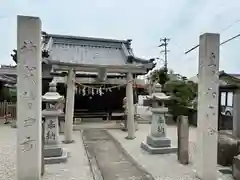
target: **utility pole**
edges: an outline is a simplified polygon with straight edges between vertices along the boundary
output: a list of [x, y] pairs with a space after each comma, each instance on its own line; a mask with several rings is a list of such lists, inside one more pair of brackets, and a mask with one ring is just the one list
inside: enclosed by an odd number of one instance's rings
[[166, 38], [161, 38], [160, 40], [161, 44], [157, 47], [164, 47], [164, 50], [161, 51], [161, 54], [163, 52], [165, 56], [164, 63], [164, 68], [168, 69], [167, 68], [167, 63], [168, 65], [167, 58], [167, 54], [169, 51], [167, 48], [168, 43], [170, 40], [171, 39], [164, 37]]

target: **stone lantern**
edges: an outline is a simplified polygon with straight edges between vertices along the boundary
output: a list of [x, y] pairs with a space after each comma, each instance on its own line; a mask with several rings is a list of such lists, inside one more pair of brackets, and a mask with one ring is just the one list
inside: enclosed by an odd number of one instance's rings
[[42, 110], [42, 114], [45, 119], [44, 138], [45, 136], [44, 143], [44, 160], [46, 164], [52, 164], [56, 163], [65, 162], [67, 159], [67, 152], [66, 152], [60, 147], [59, 142], [59, 127], [58, 118], [63, 114], [62, 110], [57, 108], [57, 104], [63, 101], [64, 97], [59, 95], [59, 94], [56, 90], [56, 82], [52, 82], [48, 85], [50, 86], [49, 90], [46, 94], [42, 96], [42, 101], [47, 103], [46, 104], [46, 109]]
[[175, 152], [177, 151], [177, 148], [171, 146], [171, 141], [170, 139], [166, 137], [166, 120], [165, 116], [168, 111], [168, 108], [163, 104], [167, 101], [170, 100], [171, 96], [167, 96], [162, 92], [156, 92], [151, 95], [147, 98], [151, 101], [152, 105], [152, 110], [151, 108], [152, 114], [152, 121], [151, 126], [150, 135], [147, 136], [146, 142], [142, 142], [140, 147], [152, 154], [163, 154]]

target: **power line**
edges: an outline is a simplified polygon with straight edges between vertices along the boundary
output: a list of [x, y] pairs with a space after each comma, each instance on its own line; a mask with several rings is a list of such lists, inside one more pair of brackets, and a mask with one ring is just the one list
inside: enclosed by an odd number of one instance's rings
[[224, 28], [225, 29], [223, 29], [219, 32], [221, 33], [227, 30], [235, 25], [240, 22], [240, 19], [238, 19], [232, 23]]
[[169, 51], [167, 48], [168, 43], [170, 40], [171, 39], [164, 37], [166, 38], [162, 38], [161, 37], [160, 42], [163, 42], [157, 47], [164, 47], [164, 50], [160, 51], [163, 52], [165, 56], [164, 62], [164, 66], [167, 70], [168, 61], [167, 63], [168, 60], [167, 59], [167, 54]]
[[240, 36], [240, 34], [237, 34], [237, 35], [229, 39], [224, 41], [221, 43], [219, 44], [222, 45]]
[[[237, 34], [237, 35], [230, 38], [226, 40], [221, 43], [220, 42], [220, 46], [236, 38], [240, 36], [240, 34]], [[199, 45], [197, 45], [195, 46], [189, 50], [184, 53], [187, 54], [195, 49], [199, 47]]]

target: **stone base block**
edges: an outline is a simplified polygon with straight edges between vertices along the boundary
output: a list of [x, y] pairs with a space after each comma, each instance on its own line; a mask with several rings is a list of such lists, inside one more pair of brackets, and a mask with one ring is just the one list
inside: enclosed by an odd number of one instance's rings
[[146, 143], [151, 146], [154, 147], [170, 147], [171, 145], [171, 140], [169, 138], [165, 137], [161, 137], [147, 136], [147, 140]]
[[62, 155], [62, 148], [57, 145], [46, 145], [44, 146], [44, 150], [43, 154], [44, 152], [44, 157], [57, 157]]
[[45, 165], [46, 164], [55, 164], [62, 163], [66, 162], [69, 155], [68, 152], [67, 152], [64, 150], [63, 149], [61, 156], [55, 157], [48, 157], [44, 158]]
[[240, 155], [236, 156], [233, 158], [232, 172], [232, 176], [233, 174], [234, 179], [239, 180], [240, 178]]
[[177, 148], [175, 147], [153, 147], [144, 142], [141, 143], [141, 148], [145, 150], [151, 154], [162, 154], [175, 153], [177, 152]]

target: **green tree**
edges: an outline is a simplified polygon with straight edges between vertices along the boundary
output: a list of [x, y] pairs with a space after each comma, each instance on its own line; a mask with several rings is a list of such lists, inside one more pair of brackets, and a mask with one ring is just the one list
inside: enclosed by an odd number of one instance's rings
[[[171, 101], [167, 102], [166, 106], [167, 105], [171, 114], [172, 114], [174, 119], [176, 120], [178, 116], [183, 115], [188, 115], [190, 109], [194, 108], [194, 100], [196, 99], [197, 93], [197, 86], [194, 82], [190, 81], [188, 81], [186, 77], [179, 74], [174, 74], [173, 70], [167, 70], [166, 68], [162, 68], [157, 70], [156, 70], [151, 73], [150, 76], [151, 81], [157, 83], [161, 84], [163, 88], [163, 90], [166, 94], [171, 96]], [[171, 77], [175, 77], [176, 78], [171, 78]]]
[[163, 87], [166, 82], [170, 80], [169, 79], [168, 70], [166, 68], [162, 68], [160, 69], [154, 70], [150, 75], [150, 79], [152, 82], [156, 82], [160, 84]]
[[178, 116], [183, 115], [188, 115], [190, 109], [194, 109], [194, 100], [196, 99], [197, 93], [197, 85], [189, 80], [188, 82], [184, 76], [182, 79], [169, 81], [165, 84], [164, 88], [164, 92], [172, 97], [171, 101], [168, 102], [167, 105], [169, 108], [170, 113], [172, 114], [174, 119], [176, 120]]

